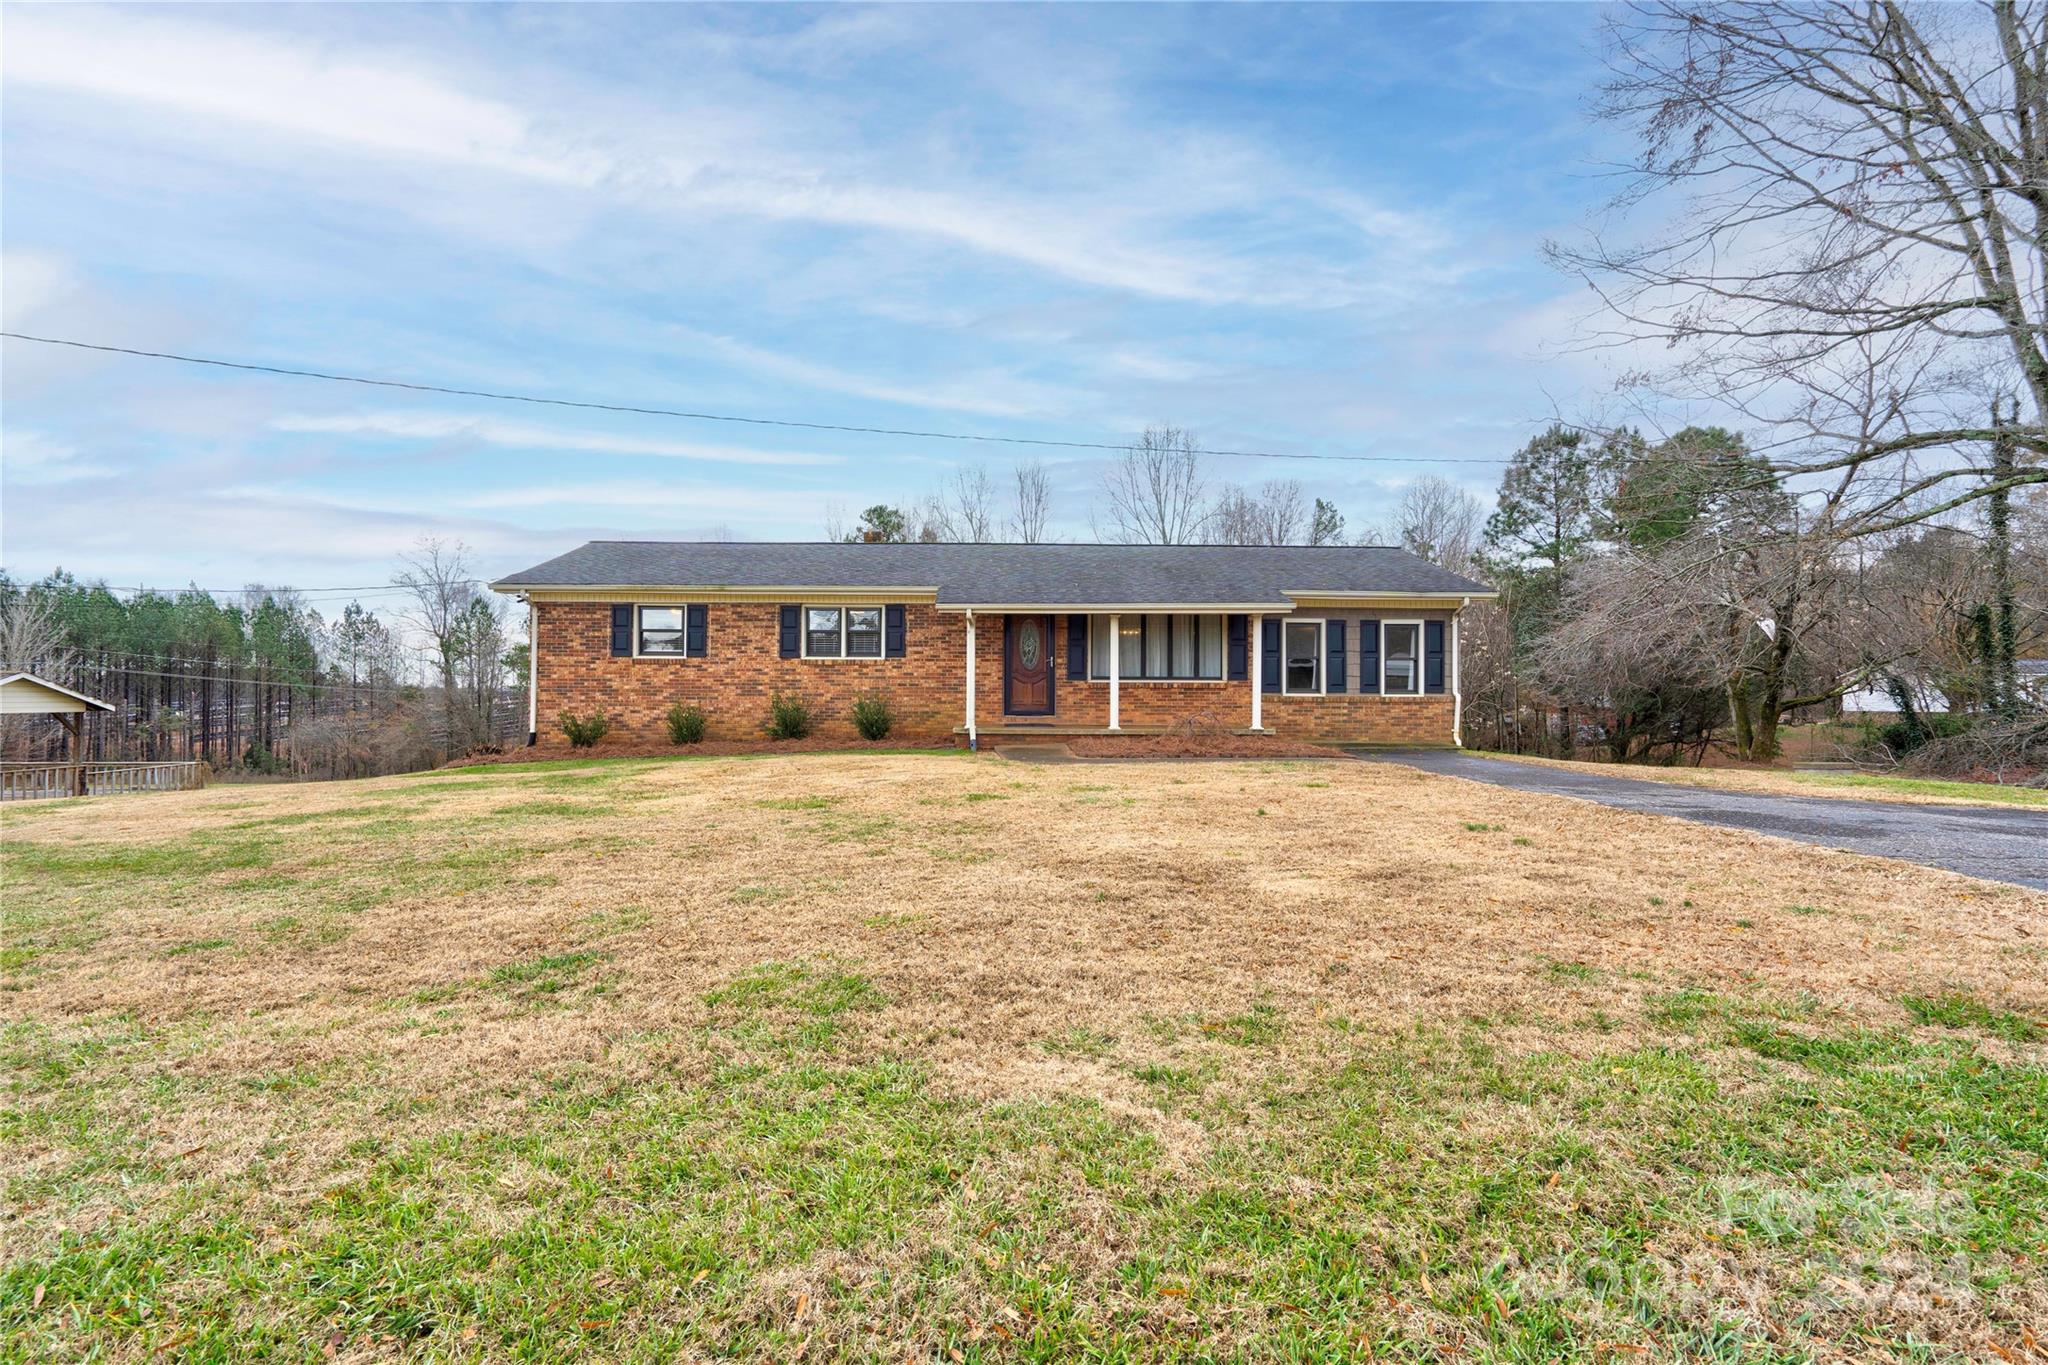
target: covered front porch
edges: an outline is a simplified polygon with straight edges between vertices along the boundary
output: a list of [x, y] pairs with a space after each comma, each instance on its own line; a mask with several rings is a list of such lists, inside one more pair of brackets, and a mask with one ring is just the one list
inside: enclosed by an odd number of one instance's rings
[[965, 679], [962, 722], [954, 731], [975, 744], [981, 738], [1163, 734], [1192, 720], [1240, 734], [1264, 734], [1263, 698], [1253, 683], [1264, 664], [1264, 612], [1158, 611], [1140, 606], [1125, 610], [965, 610]]

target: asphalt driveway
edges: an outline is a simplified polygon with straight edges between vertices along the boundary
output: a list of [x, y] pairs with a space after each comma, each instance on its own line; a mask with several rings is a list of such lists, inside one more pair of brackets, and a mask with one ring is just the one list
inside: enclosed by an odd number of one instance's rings
[[1581, 772], [1447, 751], [1363, 751], [1357, 756], [1515, 789], [1583, 799], [1611, 806], [1746, 830], [1859, 853], [1894, 858], [1993, 880], [2048, 890], [2048, 812], [2028, 808], [1922, 805], [1827, 797], [1787, 796], [1709, 789]]

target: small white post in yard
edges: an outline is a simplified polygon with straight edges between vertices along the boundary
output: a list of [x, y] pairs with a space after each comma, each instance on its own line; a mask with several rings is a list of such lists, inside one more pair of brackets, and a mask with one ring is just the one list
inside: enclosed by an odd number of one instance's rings
[[1121, 651], [1120, 614], [1112, 613], [1109, 617], [1108, 642], [1109, 664], [1109, 706], [1108, 729], [1120, 730], [1120, 659]]
[[1255, 731], [1263, 729], [1262, 718], [1262, 676], [1263, 670], [1262, 647], [1262, 615], [1254, 614], [1248, 617], [1247, 640], [1247, 674], [1251, 689], [1251, 719], [1250, 728]]
[[976, 747], [978, 738], [976, 712], [976, 662], [977, 648], [976, 621], [972, 609], [966, 611], [966, 651], [965, 720], [971, 748]]

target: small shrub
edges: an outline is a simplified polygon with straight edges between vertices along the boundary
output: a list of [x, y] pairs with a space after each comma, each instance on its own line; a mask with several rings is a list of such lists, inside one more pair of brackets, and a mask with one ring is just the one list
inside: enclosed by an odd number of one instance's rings
[[558, 723], [573, 747], [592, 747], [610, 730], [610, 719], [601, 709], [580, 717], [566, 710], [558, 718]]
[[666, 725], [671, 743], [678, 745], [699, 743], [703, 739], [707, 724], [707, 717], [700, 707], [693, 704], [686, 706], [678, 701], [666, 712]]
[[893, 714], [886, 699], [877, 694], [867, 694], [857, 699], [853, 705], [852, 716], [856, 728], [863, 738], [870, 741], [878, 741], [886, 737], [893, 724]]
[[813, 720], [808, 704], [800, 697], [792, 696], [786, 697], [778, 692], [771, 696], [766, 730], [770, 738], [778, 740], [802, 739], [809, 735], [813, 727]]

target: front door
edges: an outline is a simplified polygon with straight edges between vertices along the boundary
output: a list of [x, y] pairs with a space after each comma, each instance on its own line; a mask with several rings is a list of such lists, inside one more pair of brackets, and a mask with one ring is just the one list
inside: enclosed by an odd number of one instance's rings
[[1052, 621], [1049, 616], [1008, 616], [1005, 627], [1005, 714], [1019, 716], [1047, 716], [1053, 714]]

